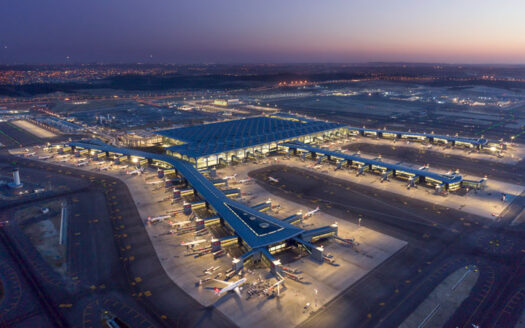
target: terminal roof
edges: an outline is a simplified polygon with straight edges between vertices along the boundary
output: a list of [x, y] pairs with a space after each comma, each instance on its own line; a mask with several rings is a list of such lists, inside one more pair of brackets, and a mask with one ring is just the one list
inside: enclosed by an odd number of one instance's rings
[[175, 152], [195, 158], [268, 143], [302, 136], [337, 128], [344, 127], [343, 124], [312, 120], [301, 117], [288, 114], [276, 114], [269, 116], [261, 116], [235, 120], [186, 127], [160, 131], [156, 132], [160, 135], [186, 143], [168, 148], [171, 152]]

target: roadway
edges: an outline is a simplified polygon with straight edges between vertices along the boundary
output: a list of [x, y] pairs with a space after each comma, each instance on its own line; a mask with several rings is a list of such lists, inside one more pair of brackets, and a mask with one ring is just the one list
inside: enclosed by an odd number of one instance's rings
[[[443, 279], [462, 266], [475, 263], [480, 269], [480, 277], [471, 294], [447, 323], [446, 327], [471, 327], [471, 323], [479, 324], [483, 327], [511, 327], [520, 314], [523, 304], [514, 305], [520, 295], [521, 288], [525, 283], [525, 276], [521, 274], [525, 253], [525, 242], [523, 230], [508, 225], [514, 216], [522, 210], [525, 204], [523, 197], [517, 198], [516, 204], [507, 210], [502, 220], [496, 223], [467, 213], [415, 200], [385, 191], [296, 168], [281, 166], [272, 166], [249, 173], [261, 185], [279, 196], [310, 206], [318, 203], [322, 210], [341, 219], [357, 223], [357, 218], [361, 217], [364, 226], [409, 242], [408, 246], [361, 280], [346, 290], [300, 326], [305, 327], [334, 326], [367, 327], [397, 327], [425, 298]], [[269, 175], [280, 179], [278, 184], [268, 182]], [[509, 304], [514, 304], [509, 312]]]
[[[118, 179], [103, 175], [7, 155], [0, 153], [0, 159], [4, 164], [16, 161], [21, 170], [22, 180], [31, 176], [33, 171], [46, 172], [39, 179], [59, 180], [62, 188], [69, 192], [43, 195], [45, 199], [67, 199], [70, 209], [67, 255], [68, 277], [64, 280], [50, 268], [15, 222], [14, 210], [42, 200], [37, 197], [22, 204], [14, 201], [3, 210], [12, 223], [8, 227], [12, 246], [18, 257], [25, 260], [24, 269], [34, 277], [35, 287], [40, 293], [32, 299], [28, 296], [24, 298], [27, 302], [45, 302], [28, 317], [26, 307], [6, 307], [17, 299], [16, 292], [7, 293], [0, 306], [0, 311], [5, 308], [11, 319], [24, 316], [28, 321], [39, 315], [57, 321], [49, 326], [72, 326], [97, 327], [101, 325], [100, 316], [102, 310], [108, 310], [133, 327], [168, 327], [183, 326], [230, 327], [235, 325], [214, 308], [203, 307], [170, 280], [159, 261], [126, 185]], [[2, 319], [2, 323], [9, 328], [17, 322]]]

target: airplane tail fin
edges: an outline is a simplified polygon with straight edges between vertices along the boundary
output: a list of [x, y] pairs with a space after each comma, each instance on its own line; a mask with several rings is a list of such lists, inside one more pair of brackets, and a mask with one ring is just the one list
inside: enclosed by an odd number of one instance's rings
[[215, 287], [214, 290], [215, 294], [218, 295], [219, 295], [220, 291], [220, 289]]

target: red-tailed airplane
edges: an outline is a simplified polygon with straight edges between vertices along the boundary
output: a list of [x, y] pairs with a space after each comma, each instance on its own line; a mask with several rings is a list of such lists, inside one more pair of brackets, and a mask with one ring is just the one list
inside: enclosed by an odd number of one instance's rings
[[246, 282], [247, 278], [243, 278], [235, 282], [230, 282], [214, 279], [213, 280], [227, 285], [227, 286], [221, 289], [217, 288], [214, 288], [215, 293], [218, 297], [230, 291], [234, 291], [236, 294], [240, 296], [240, 291], [239, 287]]
[[320, 207], [319, 206], [315, 208], [315, 209], [308, 212], [303, 215], [303, 218], [307, 218], [312, 216], [320, 210]]

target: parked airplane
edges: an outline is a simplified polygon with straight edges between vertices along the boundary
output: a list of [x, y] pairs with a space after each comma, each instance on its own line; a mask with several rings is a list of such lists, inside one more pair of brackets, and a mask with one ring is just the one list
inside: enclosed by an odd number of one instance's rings
[[107, 164], [109, 165], [102, 166], [98, 169], [100, 170], [108, 170], [111, 166], [111, 164]]
[[26, 153], [25, 152], [24, 157], [31, 157], [35, 155], [35, 152], [30, 152], [32, 153]]
[[86, 161], [80, 161], [78, 162], [77, 162], [76, 166], [79, 167], [87, 165], [89, 163]]
[[280, 296], [280, 288], [281, 284], [283, 284], [285, 280], [283, 279], [280, 280], [265, 290], [265, 294], [269, 294], [267, 295], [273, 294], [274, 290], [274, 288], [277, 288], [277, 296]]
[[169, 225], [172, 227], [180, 227], [191, 223], [191, 221], [180, 221], [178, 222], [169, 222]]
[[381, 177], [381, 183], [385, 181], [389, 182], [387, 181], [389, 181], [388, 172], [386, 170], [382, 170]]
[[217, 288], [214, 288], [215, 293], [218, 297], [230, 291], [234, 291], [236, 294], [240, 296], [240, 291], [239, 287], [246, 282], [247, 278], [243, 278], [235, 282], [230, 282], [214, 279], [213, 280], [227, 285], [227, 286], [221, 289]]
[[44, 156], [39, 156], [38, 159], [41, 160], [46, 160], [53, 157], [51, 156], [53, 155], [48, 155]]
[[184, 241], [179, 245], [184, 246], [188, 246], [195, 245], [206, 242], [206, 240], [204, 239], [200, 239], [202, 240], [198, 240], [187, 242]]
[[356, 176], [363, 175], [364, 175], [364, 167], [363, 165], [359, 165], [358, 168], [356, 175]]
[[159, 184], [164, 182], [163, 180], [159, 180], [157, 181], [147, 182], [148, 185], [154, 185]]
[[277, 183], [279, 183], [279, 179], [275, 178], [271, 176], [268, 177], [269, 181]]
[[166, 215], [164, 216], [152, 217], [148, 217], [147, 220], [148, 223], [155, 223], [160, 222], [166, 219], [171, 218], [171, 216], [170, 215]]
[[143, 173], [144, 169], [142, 168], [138, 169], [136, 169], [131, 171], [127, 170], [126, 173], [128, 175], [135, 175], [133, 174], [141, 175]]
[[428, 170], [430, 166], [430, 164], [426, 164], [423, 166], [418, 168], [418, 170]]
[[227, 176], [222, 179], [228, 180], [233, 179], [234, 181], [237, 176], [236, 172], [235, 174], [231, 176]]
[[415, 178], [411, 176], [410, 178], [409, 176], [407, 187], [407, 189], [410, 189], [412, 187], [416, 187], [415, 182]]
[[237, 181], [238, 183], [243, 184], [249, 183], [253, 182], [253, 179], [251, 178], [246, 178], [248, 179], [244, 179]]
[[303, 215], [303, 219], [306, 218], [313, 216], [313, 215], [319, 211], [320, 211], [320, 207], [319, 206], [317, 207], [313, 210], [308, 212]]

